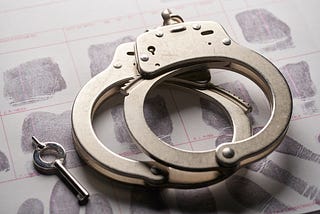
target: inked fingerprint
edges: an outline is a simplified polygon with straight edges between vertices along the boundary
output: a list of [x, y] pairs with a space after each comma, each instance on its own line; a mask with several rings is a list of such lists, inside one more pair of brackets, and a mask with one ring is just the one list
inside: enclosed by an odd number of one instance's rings
[[171, 144], [171, 136], [170, 136], [173, 130], [173, 126], [172, 123], [165, 101], [163, 97], [159, 95], [154, 96], [156, 97], [149, 98], [146, 100], [144, 110], [144, 115], [146, 119], [146, 121], [151, 130], [161, 139], [167, 143]]
[[85, 165], [85, 164], [81, 158], [79, 156], [76, 150], [70, 150], [66, 152], [66, 158], [64, 166], [67, 168], [74, 168], [76, 167]]
[[58, 180], [54, 187], [53, 186], [52, 192], [50, 198], [50, 213], [53, 214], [67, 213], [70, 214], [79, 214], [80, 206], [79, 206], [77, 198], [73, 194], [71, 191], [62, 181]]
[[92, 195], [91, 194], [88, 204], [86, 205], [86, 209], [85, 213], [88, 214], [111, 214], [113, 213], [112, 208], [106, 196], [100, 193], [96, 193]]
[[31, 136], [36, 136], [40, 141], [47, 142], [56, 142], [62, 145], [67, 152], [66, 163], [67, 168], [75, 167], [79, 166], [83, 164], [78, 156], [76, 152], [73, 144], [73, 140], [71, 130], [71, 111], [66, 111], [60, 114], [56, 114], [48, 112], [35, 112], [30, 114], [24, 119], [22, 127], [21, 148], [24, 153], [28, 153], [33, 152], [34, 148]]
[[117, 141], [122, 144], [128, 144], [129, 148], [132, 153], [137, 154], [141, 153], [140, 149], [137, 146], [133, 141], [130, 136], [129, 131], [126, 124], [124, 117], [123, 106], [123, 104], [119, 104], [111, 109], [111, 115], [114, 122], [114, 130], [116, 138]]
[[317, 113], [319, 112], [319, 108], [316, 104], [315, 100], [307, 100], [309, 101], [304, 101], [302, 105], [302, 107], [304, 114], [310, 115], [311, 114]]
[[169, 211], [166, 204], [164, 202], [159, 191], [150, 189], [135, 187], [134, 186], [131, 193], [131, 197], [130, 210], [132, 214], [139, 214], [143, 213], [154, 214], [169, 214]]
[[311, 161], [320, 164], [320, 154], [318, 154], [308, 149], [300, 143], [288, 136], [286, 136], [282, 142], [277, 148], [276, 151], [282, 153], [289, 155], [305, 160]]
[[271, 178], [291, 188], [300, 194], [300, 195], [303, 194], [306, 189], [307, 185], [308, 186], [307, 182], [306, 182], [299, 178], [295, 176], [294, 176], [288, 171], [280, 167], [275, 163], [271, 160], [269, 160], [265, 158], [259, 161], [249, 165], [247, 168], [254, 171], [261, 173], [267, 177]]
[[2, 171], [6, 172], [10, 170], [10, 167], [8, 159], [6, 155], [1, 151], [0, 152], [0, 172]]
[[[147, 123], [151, 130], [161, 139], [165, 142], [171, 144], [171, 139], [170, 135], [173, 129], [172, 122], [168, 111], [165, 102], [164, 98], [159, 95], [154, 96], [156, 97], [148, 98], [146, 101], [144, 107], [144, 114]], [[134, 152], [135, 154], [140, 153], [140, 150], [132, 140], [129, 134], [129, 131], [127, 127], [125, 122], [123, 108], [123, 104], [119, 104], [111, 109], [112, 118], [114, 122], [114, 129], [117, 141], [121, 143], [125, 143], [129, 145], [131, 152]]]
[[217, 106], [217, 104], [203, 98], [200, 98], [200, 105], [202, 112], [202, 118], [205, 123], [210, 126], [218, 130], [225, 129], [223, 128], [231, 127], [231, 125], [226, 114], [221, 108]]
[[313, 97], [316, 93], [316, 88], [314, 83], [311, 78], [309, 64], [305, 61], [299, 61], [301, 62], [288, 64], [280, 68], [280, 69], [287, 81], [291, 90], [293, 98], [297, 98], [301, 99]]
[[29, 103], [33, 103], [38, 101], [45, 100], [50, 98], [57, 92], [61, 91], [66, 88], [66, 83], [61, 74], [61, 72], [58, 64], [52, 60], [53, 59], [48, 57], [44, 58], [37, 59], [23, 63], [14, 68], [8, 70], [4, 72], [4, 97], [8, 98], [11, 105], [20, 105]]
[[268, 177], [281, 183], [284, 184], [292, 189], [301, 195], [308, 198], [308, 199], [313, 200], [317, 203], [320, 203], [319, 199], [320, 195], [320, 189], [314, 185], [310, 185], [305, 181], [293, 175], [288, 171], [282, 168], [272, 161], [273, 160], [267, 160], [266, 158], [254, 163], [247, 166], [248, 169], [261, 173], [267, 177]]
[[[293, 175], [288, 171], [282, 168], [275, 163], [271, 160], [265, 158], [257, 162], [251, 164], [246, 167], [249, 169], [258, 172], [289, 187], [301, 195], [306, 197], [312, 200], [316, 201], [318, 196], [320, 198], [320, 191], [316, 186], [310, 185], [305, 181]], [[296, 157], [302, 159], [315, 162], [320, 164], [320, 155], [313, 152], [302, 145], [287, 135], [282, 142], [275, 151]], [[259, 127], [254, 129], [254, 133], [256, 133], [262, 129]], [[320, 201], [316, 202], [320, 204]]]
[[21, 145], [23, 152], [33, 152], [34, 148], [32, 142], [32, 136], [36, 136], [40, 141], [47, 142], [57, 142], [61, 144], [67, 151], [74, 149], [72, 136], [71, 129], [71, 111], [66, 111], [60, 114], [56, 114], [48, 112], [35, 112], [28, 115], [23, 121], [22, 130]]
[[29, 213], [36, 214], [43, 214], [44, 212], [44, 207], [43, 202], [38, 199], [34, 198], [30, 198], [23, 202], [23, 203], [19, 208], [17, 214], [31, 214]]
[[291, 35], [291, 31], [288, 25], [279, 19], [270, 12], [265, 9], [255, 9], [251, 10], [248, 10], [240, 13], [235, 16], [238, 23], [246, 40], [251, 43], [265, 44], [264, 50], [269, 51], [280, 50], [289, 48], [294, 47]]
[[179, 209], [182, 213], [215, 213], [217, 212], [215, 200], [212, 194], [208, 188], [201, 188], [203, 189], [189, 190], [177, 190], [176, 193], [176, 199], [177, 205]]
[[306, 189], [306, 190], [303, 195], [304, 196], [311, 200], [313, 200], [316, 204], [320, 205], [320, 191], [318, 187], [311, 185]]
[[247, 208], [250, 208], [258, 212], [271, 213], [281, 212], [293, 210], [293, 208], [290, 208], [286, 205], [272, 196], [272, 195], [263, 189], [262, 187], [246, 178], [238, 175], [234, 175], [226, 180], [226, 185], [227, 189], [233, 198], [242, 205]]
[[[310, 185], [305, 181], [295, 176], [290, 172], [282, 168], [275, 163], [271, 160], [265, 158], [263, 159], [248, 165], [246, 168], [253, 171], [260, 173], [287, 186], [295, 191], [299, 194], [312, 200], [316, 203], [320, 204], [320, 190], [317, 186]], [[275, 151], [296, 157], [302, 159], [320, 163], [320, 155], [312, 152], [296, 141], [291, 138], [286, 136], [282, 142]], [[231, 141], [232, 137], [229, 130], [225, 130], [216, 140], [217, 147], [220, 143]], [[253, 133], [255, 134], [263, 128], [257, 127], [253, 129]]]
[[233, 134], [233, 131], [231, 127], [226, 127], [228, 128], [223, 129], [220, 133], [218, 137], [217, 137], [215, 141], [216, 146], [217, 148], [220, 144], [224, 143], [233, 141], [232, 140]]
[[118, 46], [123, 43], [134, 41], [134, 38], [130, 36], [127, 36], [120, 39], [109, 42], [108, 43], [91, 45], [88, 49], [88, 54], [90, 61], [91, 78], [92, 77], [93, 77], [107, 68], [111, 62], [114, 56], [114, 53], [117, 47]]

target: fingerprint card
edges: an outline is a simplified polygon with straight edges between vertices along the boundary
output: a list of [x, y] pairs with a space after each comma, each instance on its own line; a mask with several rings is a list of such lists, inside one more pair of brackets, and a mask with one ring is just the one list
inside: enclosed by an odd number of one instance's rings
[[[5, 0], [0, 3], [0, 196], [0, 213], [72, 213], [76, 214], [105, 213], [153, 213], [181, 214], [187, 213], [297, 213], [316, 212], [320, 210], [320, 185], [318, 179], [320, 175], [320, 72], [320, 51], [319, 0], [285, 0], [154, 0], [119, 1], [85, 0], [29, 0], [25, 1]], [[234, 41], [263, 55], [275, 64], [287, 82], [292, 94], [293, 110], [288, 131], [281, 144], [269, 155], [245, 167], [218, 184], [196, 189], [154, 188], [124, 184], [102, 175], [85, 163], [76, 151], [72, 134], [72, 105], [80, 89], [91, 79], [108, 70], [116, 49], [120, 44], [134, 42], [137, 36], [148, 30], [162, 25], [161, 12], [167, 8], [183, 17], [184, 21], [212, 21], [220, 23]], [[232, 142], [236, 134], [234, 126], [243, 126], [233, 123], [227, 110], [222, 104], [201, 92], [167, 84], [160, 84], [149, 93], [145, 100], [143, 110], [146, 124], [161, 143], [183, 151], [196, 152], [212, 150], [224, 143]], [[124, 158], [140, 161], [153, 161], [132, 138], [126, 124], [123, 103], [125, 95], [118, 93], [106, 100], [92, 117], [92, 129], [105, 148]], [[251, 123], [253, 134], [259, 133], [268, 122], [271, 112], [270, 105], [263, 91], [251, 80], [234, 72], [218, 69], [210, 69], [211, 83], [226, 90], [252, 109], [246, 115]], [[57, 142], [63, 146], [67, 155], [64, 165], [90, 193], [90, 200], [86, 206], [80, 206], [76, 197], [57, 175], [43, 175], [34, 168], [32, 156], [35, 148], [31, 136], [35, 136], [42, 142]]]

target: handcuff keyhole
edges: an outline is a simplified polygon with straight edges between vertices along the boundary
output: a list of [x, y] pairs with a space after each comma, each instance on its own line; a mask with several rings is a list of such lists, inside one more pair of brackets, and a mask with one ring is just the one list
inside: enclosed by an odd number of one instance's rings
[[149, 45], [148, 50], [153, 56], [155, 54], [155, 50], [156, 50], [154, 46], [150, 46]]
[[208, 35], [215, 33], [214, 32], [213, 30], [205, 30], [207, 31], [203, 31], [202, 30], [201, 35], [205, 36]]

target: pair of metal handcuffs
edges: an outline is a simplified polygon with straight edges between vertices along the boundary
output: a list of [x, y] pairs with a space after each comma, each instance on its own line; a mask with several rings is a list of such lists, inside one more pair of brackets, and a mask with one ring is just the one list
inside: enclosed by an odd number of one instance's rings
[[[136, 41], [122, 44], [117, 47], [113, 61], [108, 68], [90, 80], [81, 90], [77, 96], [72, 109], [72, 126], [76, 149], [87, 164], [103, 174], [116, 180], [127, 183], [158, 187], [191, 188], [198, 188], [219, 182], [225, 179], [242, 167], [266, 156], [278, 146], [286, 134], [292, 111], [292, 99], [288, 85], [278, 69], [267, 59], [255, 52], [239, 45], [230, 38], [221, 25], [212, 21], [184, 22], [180, 16], [172, 14], [169, 10], [165, 10], [162, 15], [164, 21], [163, 26], [149, 30], [137, 37]], [[199, 95], [216, 103], [227, 113], [233, 126], [233, 138], [231, 142], [221, 144], [216, 149], [205, 151], [188, 151], [179, 149], [165, 143], [153, 133], [146, 122], [143, 110], [144, 102], [149, 92], [159, 84], [168, 84]], [[153, 161], [136, 161], [121, 156], [108, 149], [97, 137], [92, 126], [93, 117], [96, 111], [103, 102], [114, 95], [119, 93], [124, 95], [124, 112], [126, 124], [132, 138]], [[265, 127], [253, 136], [250, 122], [246, 114], [251, 109], [247, 104], [231, 94], [211, 84], [209, 70], [214, 68], [233, 71], [245, 76], [257, 84], [262, 90], [268, 99], [271, 111], [271, 115]]]

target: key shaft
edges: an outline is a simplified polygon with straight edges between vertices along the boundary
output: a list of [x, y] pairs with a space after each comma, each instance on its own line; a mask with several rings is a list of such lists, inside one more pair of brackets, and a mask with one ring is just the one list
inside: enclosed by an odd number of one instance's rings
[[60, 176], [67, 184], [71, 190], [75, 193], [79, 201], [79, 204], [86, 204], [88, 200], [89, 196], [89, 194], [87, 190], [82, 186], [70, 172], [65, 168], [60, 160], [55, 160], [54, 163], [55, 168], [56, 166], [57, 172]]
[[[38, 140], [34, 135], [32, 138], [36, 148], [35, 149], [33, 155], [33, 160], [35, 168], [40, 172], [44, 174], [57, 174], [64, 182], [69, 188], [76, 196], [80, 205], [83, 205], [87, 203], [89, 198], [89, 193], [63, 165], [66, 157], [66, 153], [63, 147], [59, 143], [53, 142], [42, 142]], [[50, 154], [50, 152], [54, 154], [56, 158], [54, 161], [49, 162], [44, 160], [43, 156], [46, 152]]]

